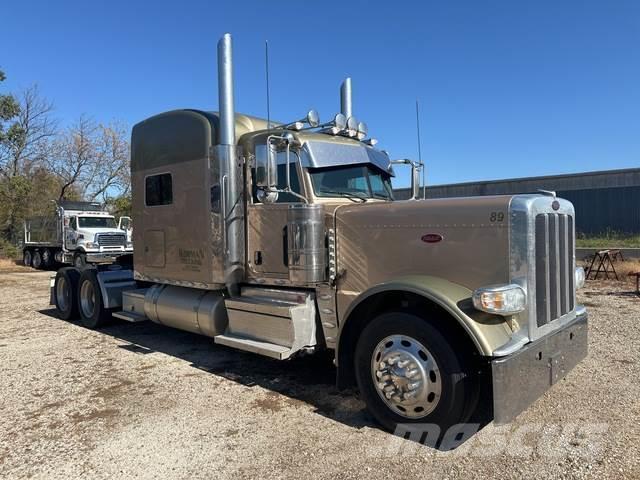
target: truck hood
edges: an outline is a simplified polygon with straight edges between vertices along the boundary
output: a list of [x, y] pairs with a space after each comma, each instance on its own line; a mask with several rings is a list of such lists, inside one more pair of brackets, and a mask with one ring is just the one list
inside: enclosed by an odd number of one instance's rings
[[401, 276], [412, 275], [428, 275], [443, 278], [471, 289], [492, 284], [508, 282], [509, 276], [509, 207], [512, 196], [488, 196], [486, 197], [433, 199], [342, 205], [335, 210], [337, 269], [341, 274], [341, 285], [343, 289], [358, 292]]

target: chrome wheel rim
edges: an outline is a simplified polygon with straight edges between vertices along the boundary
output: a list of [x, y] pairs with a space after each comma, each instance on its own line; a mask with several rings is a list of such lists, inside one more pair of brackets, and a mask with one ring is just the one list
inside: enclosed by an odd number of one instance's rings
[[374, 349], [371, 362], [372, 377], [377, 392], [387, 407], [399, 415], [412, 419], [424, 417], [432, 412], [438, 404], [441, 396], [442, 384], [441, 377], [437, 363], [429, 351], [419, 342], [411, 337], [403, 335], [393, 335], [385, 338]]
[[58, 280], [56, 291], [56, 298], [59, 309], [63, 311], [66, 311], [71, 302], [71, 292], [68, 287], [67, 282], [65, 278], [61, 276]]
[[23, 264], [26, 266], [31, 266], [32, 261], [32, 257], [30, 252], [26, 252], [23, 257]]
[[80, 292], [80, 306], [84, 317], [89, 318], [93, 317], [95, 308], [95, 290], [92, 283], [89, 281], [84, 281], [81, 287]]
[[38, 268], [41, 266], [42, 260], [41, 256], [39, 252], [37, 252], [33, 255], [32, 260], [33, 267]]

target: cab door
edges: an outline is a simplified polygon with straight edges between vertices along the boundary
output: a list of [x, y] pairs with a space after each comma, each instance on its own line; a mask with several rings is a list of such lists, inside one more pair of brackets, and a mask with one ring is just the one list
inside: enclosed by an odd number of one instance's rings
[[77, 243], [77, 218], [75, 215], [64, 220], [64, 247], [68, 250], [75, 250]]
[[[252, 194], [247, 207], [247, 270], [249, 277], [283, 279], [288, 278], [287, 251], [287, 214], [289, 206], [293, 203], [301, 203], [302, 199], [290, 193], [279, 192], [276, 201], [272, 203], [261, 202], [258, 197], [258, 190], [255, 184], [255, 171], [251, 170]], [[292, 151], [290, 157], [290, 180], [292, 190], [303, 196], [300, 179], [301, 173], [298, 155]], [[286, 185], [286, 157], [285, 153], [278, 153], [278, 189], [284, 189]], [[266, 148], [256, 148], [256, 155], [266, 155]]]

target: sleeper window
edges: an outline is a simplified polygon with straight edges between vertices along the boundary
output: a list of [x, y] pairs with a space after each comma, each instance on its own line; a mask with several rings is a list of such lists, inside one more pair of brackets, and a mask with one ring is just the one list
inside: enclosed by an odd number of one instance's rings
[[163, 174], [155, 175], [146, 177], [145, 182], [145, 202], [147, 206], [169, 205], [173, 202], [172, 185], [172, 176], [168, 172]]

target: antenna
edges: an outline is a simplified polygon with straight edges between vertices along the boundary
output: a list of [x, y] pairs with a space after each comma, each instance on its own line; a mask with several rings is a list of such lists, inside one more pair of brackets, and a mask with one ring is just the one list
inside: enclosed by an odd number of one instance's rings
[[416, 121], [417, 133], [418, 155], [418, 159], [422, 169], [423, 198], [426, 199], [426, 188], [425, 173], [426, 169], [422, 161], [421, 148], [420, 126], [419, 109], [419, 103], [416, 98]]
[[269, 129], [271, 128], [270, 119], [270, 103], [269, 80], [269, 57], [268, 44], [268, 40], [265, 40], [265, 62], [266, 84], [266, 96], [267, 118], [267, 128]]

